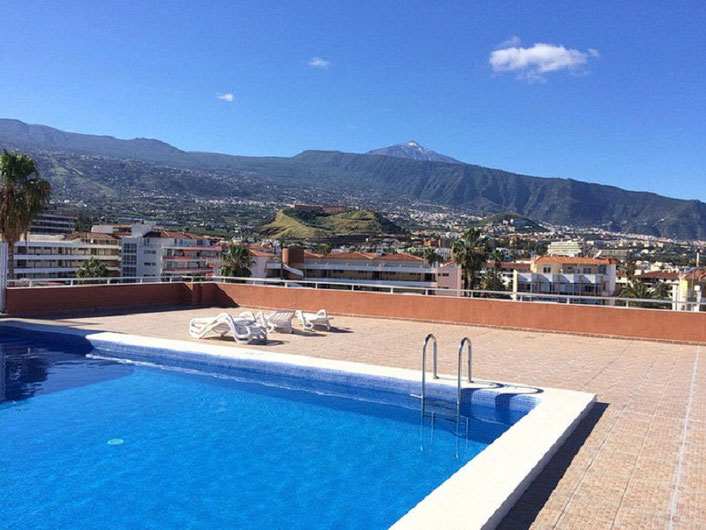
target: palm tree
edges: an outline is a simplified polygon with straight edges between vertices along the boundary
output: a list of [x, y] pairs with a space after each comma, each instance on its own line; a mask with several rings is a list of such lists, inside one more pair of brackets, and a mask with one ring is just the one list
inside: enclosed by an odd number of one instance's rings
[[251, 272], [249, 268], [253, 262], [250, 251], [247, 247], [240, 245], [230, 245], [223, 255], [220, 269], [221, 275], [228, 277], [251, 277]]
[[665, 300], [669, 299], [671, 294], [669, 286], [664, 281], [659, 281], [654, 284], [652, 289], [653, 295], [655, 299]]
[[483, 274], [480, 280], [480, 285], [483, 290], [492, 291], [505, 291], [506, 287], [504, 283], [500, 274], [495, 270], [489, 270]]
[[8, 261], [7, 270], [9, 279], [14, 278], [14, 244], [19, 241], [23, 234], [26, 235], [33, 220], [48, 203], [51, 187], [48, 181], [41, 178], [37, 172], [34, 160], [27, 155], [11, 153], [4, 149], [0, 161], [0, 234], [8, 249]]
[[625, 262], [622, 268], [623, 271], [628, 280], [632, 280], [635, 275], [636, 269], [636, 262], [633, 256], [629, 256]]
[[76, 272], [76, 276], [80, 278], [101, 278], [109, 276], [109, 272], [105, 264], [94, 256], [91, 256]]
[[502, 267], [502, 264], [504, 260], [504, 254], [500, 249], [495, 248], [490, 255], [489, 260], [493, 263], [493, 267], [496, 273], [499, 272]]
[[423, 257], [427, 262], [432, 267], [441, 260], [441, 258], [434, 248], [426, 247], [423, 252]]
[[453, 260], [456, 265], [461, 267], [464, 279], [464, 290], [474, 286], [476, 271], [480, 270], [487, 259], [488, 253], [488, 249], [479, 229], [471, 228], [464, 233], [461, 239], [455, 242], [452, 247], [452, 252]]
[[[648, 285], [641, 281], [637, 280], [632, 280], [622, 290], [619, 297], [631, 299], [649, 299], [654, 298], [654, 292]], [[629, 304], [634, 307], [649, 307], [653, 305], [648, 302], [633, 302]]]

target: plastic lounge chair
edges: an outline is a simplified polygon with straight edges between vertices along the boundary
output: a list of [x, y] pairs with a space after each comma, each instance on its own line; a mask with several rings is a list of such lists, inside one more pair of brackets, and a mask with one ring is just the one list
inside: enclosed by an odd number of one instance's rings
[[295, 311], [276, 311], [268, 315], [261, 311], [257, 315], [257, 320], [261, 326], [265, 327], [269, 333], [277, 331], [285, 333], [292, 333], [293, 330], [292, 321], [295, 315]]
[[298, 309], [295, 313], [296, 317], [300, 319], [303, 328], [307, 330], [312, 330], [316, 327], [324, 327], [328, 330], [332, 329], [330, 323], [333, 317], [328, 316], [325, 309], [322, 309], [315, 313], [304, 312]]
[[259, 342], [267, 342], [267, 331], [264, 327], [260, 326], [255, 323], [245, 319], [235, 318], [226, 313], [222, 313], [214, 317], [196, 318], [191, 320], [189, 326], [189, 333], [194, 338], [201, 339], [211, 333], [224, 337], [230, 332], [236, 342], [248, 343]]

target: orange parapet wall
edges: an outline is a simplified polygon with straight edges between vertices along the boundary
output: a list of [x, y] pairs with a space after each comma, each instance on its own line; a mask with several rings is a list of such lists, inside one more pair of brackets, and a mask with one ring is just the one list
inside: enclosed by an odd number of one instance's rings
[[174, 283], [157, 284], [94, 285], [65, 287], [15, 288], [6, 290], [7, 313], [14, 316], [37, 314], [103, 311], [120, 309], [177, 306], [244, 306], [277, 309], [297, 309], [315, 311], [323, 308], [332, 313], [367, 317], [392, 318], [521, 329], [632, 338], [665, 340], [706, 344], [706, 313], [622, 308], [602, 306], [575, 305], [468, 298], [425, 296], [320, 289], [288, 288], [226, 283]]
[[383, 293], [272, 287], [238, 284], [220, 284], [220, 289], [232, 303], [243, 306], [314, 311], [323, 308], [332, 313], [372, 317], [393, 318], [522, 329], [632, 338], [665, 340], [685, 342], [706, 343], [706, 313], [620, 308], [616, 307], [509, 301], [474, 298], [419, 296]]

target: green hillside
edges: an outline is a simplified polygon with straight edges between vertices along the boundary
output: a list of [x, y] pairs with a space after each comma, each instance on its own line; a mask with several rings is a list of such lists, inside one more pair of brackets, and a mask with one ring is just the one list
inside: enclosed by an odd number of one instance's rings
[[263, 236], [275, 239], [323, 239], [343, 235], [354, 235], [377, 236], [402, 233], [403, 231], [399, 226], [373, 211], [367, 210], [351, 210], [334, 214], [324, 214], [315, 212], [311, 210], [303, 210], [287, 208], [277, 212], [272, 220], [264, 224], [258, 229], [258, 233]]
[[475, 165], [331, 151], [306, 151], [292, 157], [249, 157], [200, 152], [185, 152], [157, 140], [138, 139], [128, 140], [64, 132], [50, 127], [0, 119], [0, 147], [25, 152], [37, 160], [41, 174], [52, 183], [54, 196], [59, 199], [80, 199], [104, 209], [122, 208], [140, 198], [153, 202], [164, 196], [181, 197], [180, 210], [190, 201], [231, 198], [272, 201], [285, 196], [292, 201], [336, 201], [344, 193], [367, 207], [376, 207], [382, 202], [413, 200], [459, 208], [480, 215], [491, 215], [500, 212], [515, 212], [539, 222], [577, 226], [601, 227], [612, 230], [686, 239], [706, 239], [706, 204], [697, 200], [680, 200], [646, 192], [628, 191], [615, 187], [567, 179], [533, 177]]

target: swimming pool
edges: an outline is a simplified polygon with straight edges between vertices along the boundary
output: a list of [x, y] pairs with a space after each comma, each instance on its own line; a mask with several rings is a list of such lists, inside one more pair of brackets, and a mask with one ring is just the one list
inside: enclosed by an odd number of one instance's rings
[[[78, 528], [113, 527], [384, 528], [393, 524], [529, 412], [537, 402], [533, 396], [476, 392], [464, 396], [463, 414], [470, 419], [468, 434], [456, 432], [454, 424], [420, 419], [419, 402], [409, 396], [416, 388], [415, 382], [304, 366], [277, 365], [255, 358], [233, 363], [214, 358], [208, 362], [198, 355], [113, 342], [62, 336], [4, 327], [0, 331], [0, 365], [4, 373], [0, 409], [0, 509], [3, 526], [29, 528]], [[438, 385], [437, 396], [452, 396], [455, 387]]]

